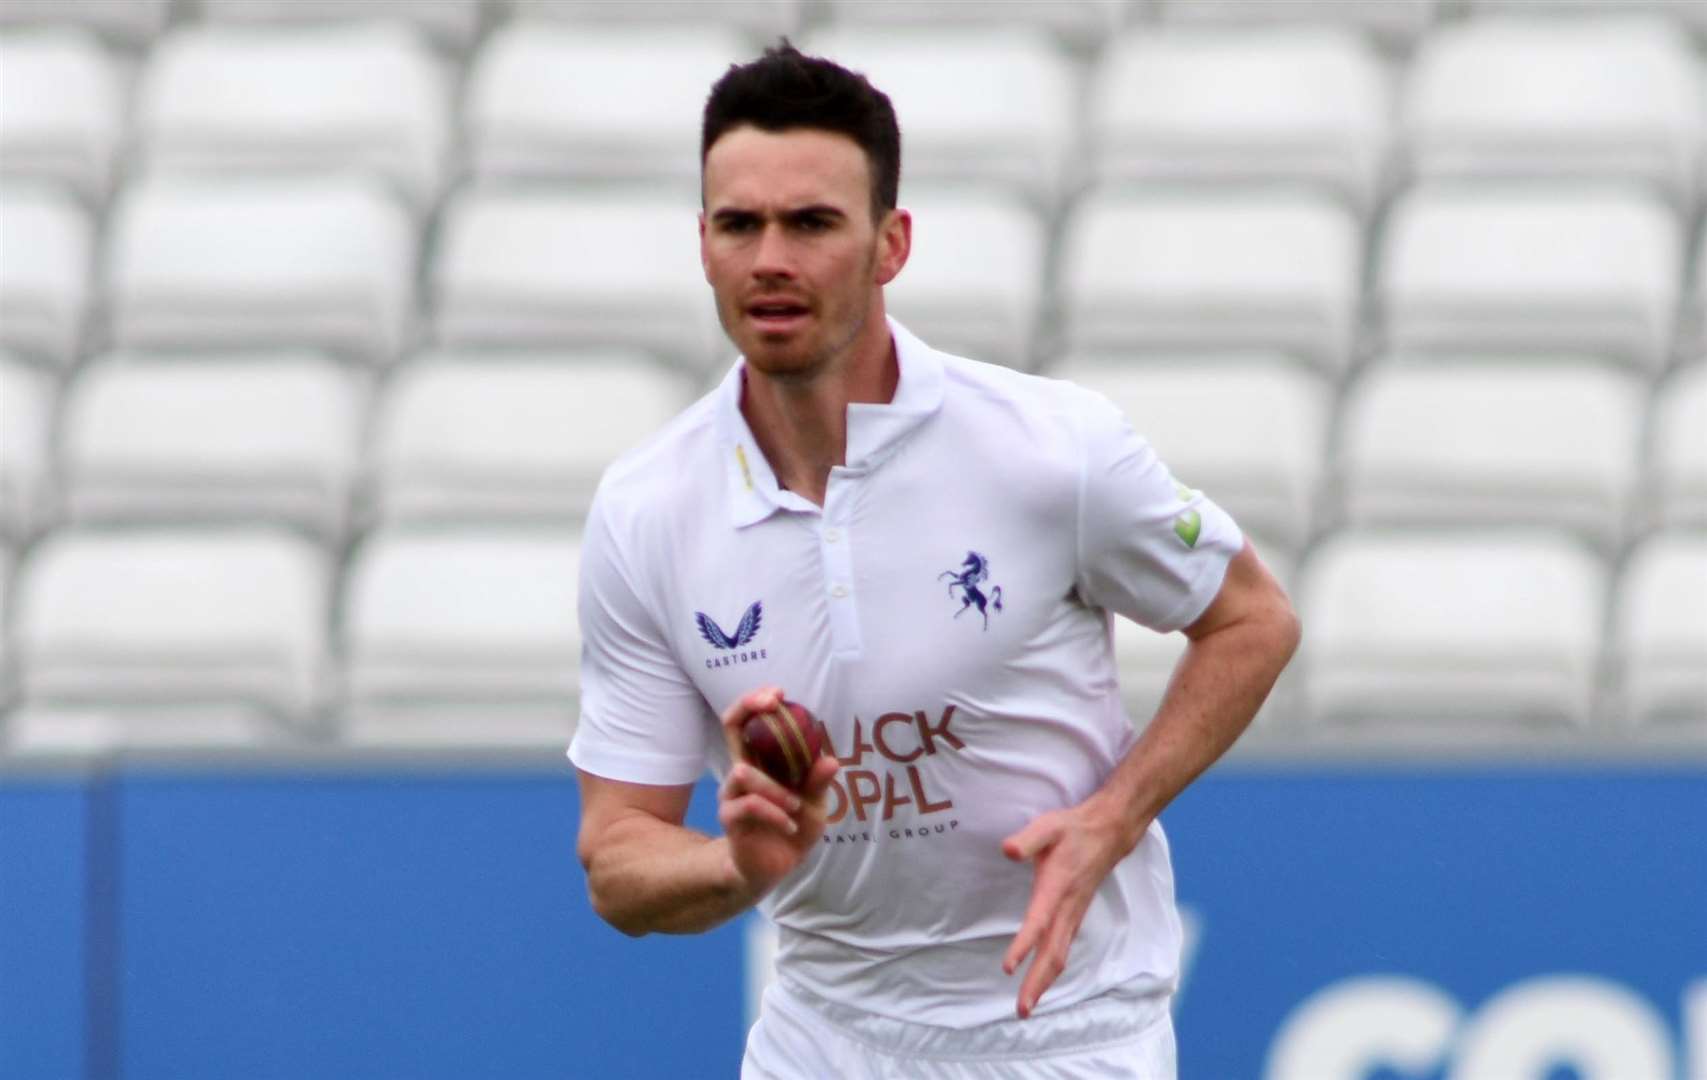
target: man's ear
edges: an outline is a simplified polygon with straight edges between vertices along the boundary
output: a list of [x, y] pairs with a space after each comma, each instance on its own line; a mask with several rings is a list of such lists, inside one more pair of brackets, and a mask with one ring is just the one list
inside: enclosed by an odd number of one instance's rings
[[881, 286], [890, 283], [901, 271], [909, 258], [911, 246], [912, 220], [910, 212], [902, 207], [887, 211], [879, 227], [876, 266], [876, 283]]
[[697, 215], [699, 242], [699, 252], [703, 273], [709, 285], [710, 277], [709, 262], [706, 247], [706, 216], [703, 210]]

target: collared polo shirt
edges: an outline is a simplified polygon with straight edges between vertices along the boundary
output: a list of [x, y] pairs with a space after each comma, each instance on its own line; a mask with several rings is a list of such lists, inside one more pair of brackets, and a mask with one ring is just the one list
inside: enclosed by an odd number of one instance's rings
[[[580, 770], [620, 781], [676, 786], [728, 768], [717, 715], [748, 690], [775, 684], [824, 723], [842, 769], [829, 796], [830, 823], [817, 850], [762, 903], [779, 927], [778, 972], [823, 998], [899, 1019], [961, 1028], [1012, 1017], [1020, 973], [1006, 977], [999, 966], [1028, 905], [1034, 869], [1004, 858], [999, 843], [1043, 813], [1076, 805], [1097, 790], [1137, 738], [1120, 700], [1112, 651], [1111, 612], [1164, 632], [1190, 625], [1212, 601], [1243, 538], [1228, 514], [1176, 480], [1109, 401], [1077, 386], [937, 352], [891, 320], [901, 377], [891, 403], [848, 406], [846, 464], [831, 471], [822, 508], [782, 488], [741, 414], [742, 362], [707, 396], [606, 472], [589, 514], [582, 561], [583, 703], [569, 757]], [[1158, 823], [1101, 885], [1040, 1015], [1133, 983], [1166, 994], [1177, 983], [1180, 937], [1166, 837]]]

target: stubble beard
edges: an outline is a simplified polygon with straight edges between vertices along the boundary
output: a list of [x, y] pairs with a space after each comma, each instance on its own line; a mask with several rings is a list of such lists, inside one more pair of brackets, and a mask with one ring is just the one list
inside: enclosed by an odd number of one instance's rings
[[[759, 351], [742, 349], [749, 367], [756, 367], [766, 377], [785, 384], [806, 384], [834, 367], [839, 358], [843, 358], [864, 330], [869, 317], [870, 304], [867, 296], [866, 302], [860, 305], [849, 323], [845, 334], [838, 335], [837, 340], [826, 343], [803, 361], [778, 365], [765, 364], [761, 366], [753, 365], [753, 353]], [[861, 272], [864, 280], [870, 281], [875, 267], [878, 240], [874, 239]], [[739, 320], [745, 317], [744, 309], [736, 308], [733, 313], [734, 319]]]

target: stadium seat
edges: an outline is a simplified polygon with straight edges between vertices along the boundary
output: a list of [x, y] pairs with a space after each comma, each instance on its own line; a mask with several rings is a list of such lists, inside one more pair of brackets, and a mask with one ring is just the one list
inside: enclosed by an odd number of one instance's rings
[[38, 545], [20, 567], [15, 587], [14, 631], [24, 702], [35, 706], [100, 705], [118, 709], [194, 702], [210, 706], [246, 706], [286, 720], [305, 720], [319, 707], [325, 674], [329, 575], [323, 554], [303, 539], [269, 530], [56, 533]]
[[28, 539], [48, 516], [52, 453], [50, 440], [53, 429], [54, 402], [53, 381], [46, 375], [0, 350], [0, 537]]
[[388, 523], [459, 519], [566, 521], [583, 517], [603, 469], [623, 451], [641, 442], [689, 403], [690, 384], [634, 353], [604, 352], [587, 354], [543, 353], [510, 357], [443, 354], [422, 357], [399, 371], [378, 407], [373, 438], [379, 517]]
[[75, 523], [223, 520], [284, 522], [329, 538], [339, 536], [347, 520], [350, 487], [357, 467], [361, 406], [352, 376], [324, 358], [302, 353], [218, 358], [112, 356], [89, 366], [72, 386], [65, 404], [62, 439], [67, 513]]
[[1018, 26], [1053, 33], [1078, 46], [1093, 48], [1118, 28], [1124, 17], [1124, 0], [1003, 0], [999, 3], [968, 3], [963, 0], [826, 0], [832, 24], [864, 23], [882, 26], [921, 24], [960, 28], [969, 25]]
[[1650, 368], [1666, 359], [1679, 301], [1682, 242], [1675, 218], [1661, 203], [1632, 189], [1515, 186], [1423, 188], [1402, 196], [1393, 209], [1376, 270], [1388, 349], [1400, 353], [1505, 352], [1592, 353]]
[[713, 23], [735, 27], [767, 44], [780, 35], [792, 33], [799, 25], [803, 0], [649, 0], [645, 3], [635, 3], [630, 0], [509, 0], [516, 19], [561, 19], [582, 23], [601, 22], [639, 22], [672, 24], [695, 23]]
[[1620, 586], [1617, 626], [1617, 651], [1622, 674], [1624, 719], [1632, 723], [1683, 722], [1707, 726], [1707, 538], [1699, 533], [1669, 533], [1656, 536], [1638, 548], [1626, 568]]
[[222, 348], [282, 345], [325, 348], [366, 360], [389, 360], [399, 351], [411, 326], [416, 235], [405, 211], [376, 184], [355, 178], [150, 179], [126, 190], [114, 211], [106, 275], [115, 344], [127, 348]]
[[144, 44], [162, 29], [167, 20], [172, 0], [0, 0], [0, 26], [39, 25], [75, 26], [97, 31], [117, 43], [130, 47]]
[[424, 532], [381, 531], [371, 535], [352, 556], [343, 622], [347, 680], [348, 738], [357, 743], [567, 744], [576, 713], [580, 641], [577, 616], [579, 537], [574, 532], [467, 528]]
[[11, 704], [15, 693], [15, 684], [10, 627], [11, 623], [9, 603], [15, 558], [12, 548], [4, 542], [0, 542], [0, 741], [6, 735], [8, 722], [5, 712]]
[[36, 354], [61, 363], [71, 362], [82, 338], [89, 301], [93, 227], [86, 213], [65, 193], [42, 185], [8, 183], [0, 193], [0, 347]]
[[1086, 352], [1130, 349], [1279, 348], [1334, 370], [1347, 365], [1357, 325], [1360, 272], [1358, 228], [1349, 209], [1327, 197], [1280, 191], [1250, 194], [1192, 194], [1181, 191], [1167, 194], [1104, 193], [1083, 201], [1068, 221], [1060, 274], [1067, 348]]
[[1306, 572], [1300, 610], [1307, 631], [1301, 655], [1308, 713], [1314, 723], [1383, 726], [1394, 732], [1437, 732], [1450, 741], [1468, 741], [1510, 725], [1586, 725], [1593, 716], [1607, 574], [1585, 548], [1556, 533], [1493, 533], [1485, 531], [1442, 535], [1339, 534], [1317, 549]]
[[41, 180], [67, 185], [94, 203], [107, 194], [123, 123], [120, 73], [99, 42], [87, 33], [69, 29], [0, 32], [0, 181]]
[[903, 202], [913, 181], [966, 180], [1010, 185], [1049, 208], [1065, 193], [1067, 156], [1075, 141], [1078, 94], [1073, 68], [1066, 53], [1044, 38], [1018, 27], [944, 29], [875, 26], [834, 27], [812, 35], [801, 47], [808, 53], [825, 56], [864, 74], [892, 100], [903, 134]]
[[1402, 119], [1409, 169], [1421, 178], [1558, 178], [1575, 176], [1625, 178], [1663, 185], [1682, 201], [1691, 196], [1702, 129], [1703, 99], [1697, 62], [1683, 31], [1656, 18], [1564, 19], [1532, 18], [1485, 18], [1446, 25], [1423, 41], [1408, 75]]
[[474, 59], [468, 79], [465, 114], [473, 170], [478, 177], [561, 177], [577, 179], [666, 179], [688, 184], [698, 199], [700, 117], [709, 88], [733, 63], [747, 58], [751, 50], [735, 31], [724, 27], [589, 25], [518, 22], [496, 30]]
[[1096, 73], [1090, 99], [1090, 143], [1096, 180], [1227, 181], [1296, 181], [1327, 187], [1366, 209], [1378, 196], [1389, 145], [1392, 80], [1373, 46], [1347, 26], [1292, 26], [1230, 29], [1189, 26], [1132, 30], [1114, 43]]
[[1179, 481], [1204, 491], [1245, 529], [1290, 551], [1298, 551], [1309, 536], [1327, 439], [1331, 395], [1325, 381], [1278, 356], [1255, 353], [1205, 357], [1167, 357], [1140, 364], [1126, 357], [1073, 356], [1049, 373], [1107, 395], [1125, 414], [1136, 431], [1148, 440]]
[[279, 174], [335, 170], [367, 171], [393, 182], [417, 207], [430, 204], [443, 180], [449, 136], [450, 89], [443, 65], [415, 32], [395, 24], [353, 24], [309, 27], [192, 26], [168, 35], [154, 48], [139, 87], [138, 125], [144, 161], [151, 171], [211, 171]]
[[232, 751], [280, 747], [286, 743], [288, 730], [262, 710], [240, 704], [177, 703], [168, 705], [26, 705], [11, 713], [0, 732], [0, 751], [18, 758], [37, 756], [60, 758], [71, 755], [87, 757], [122, 752]]
[[260, 24], [386, 20], [406, 23], [425, 31], [448, 48], [463, 48], [472, 42], [479, 28], [481, 0], [201, 0], [202, 16], [209, 21]]
[[995, 191], [939, 187], [904, 189], [900, 203], [913, 212], [911, 254], [901, 273], [885, 290], [887, 310], [935, 347], [1021, 368], [1033, 366], [1033, 344], [1043, 290], [1045, 237], [1042, 221], [1026, 205]]
[[1589, 363], [1543, 365], [1464, 360], [1456, 363], [1380, 364], [1352, 388], [1344, 408], [1339, 461], [1346, 519], [1353, 525], [1540, 525], [1576, 531], [1598, 546], [1612, 548], [1628, 534], [1636, 489], [1645, 389], [1632, 374]]
[[1682, 369], [1661, 388], [1655, 404], [1651, 458], [1651, 516], [1662, 526], [1707, 528], [1707, 365], [1698, 364]]
[[700, 368], [723, 346], [713, 301], [700, 264], [697, 230], [697, 195], [580, 193], [555, 190], [473, 191], [458, 196], [446, 211], [438, 257], [433, 269], [439, 343], [446, 346], [620, 346], [650, 349]]
[[1167, 23], [1224, 27], [1234, 25], [1268, 25], [1288, 23], [1324, 24], [1345, 23], [1380, 38], [1390, 46], [1401, 47], [1413, 41], [1430, 26], [1440, 5], [1439, 0], [1381, 0], [1371, 3], [1349, 3], [1344, 0], [1157, 0], [1161, 20]]

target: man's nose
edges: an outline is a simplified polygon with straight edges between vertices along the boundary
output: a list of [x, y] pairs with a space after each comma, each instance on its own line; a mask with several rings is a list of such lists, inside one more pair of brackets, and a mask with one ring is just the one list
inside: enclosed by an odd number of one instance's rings
[[783, 228], [776, 223], [768, 223], [761, 229], [752, 269], [755, 277], [778, 277], [791, 278], [793, 274], [793, 263], [791, 246]]

